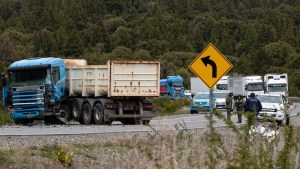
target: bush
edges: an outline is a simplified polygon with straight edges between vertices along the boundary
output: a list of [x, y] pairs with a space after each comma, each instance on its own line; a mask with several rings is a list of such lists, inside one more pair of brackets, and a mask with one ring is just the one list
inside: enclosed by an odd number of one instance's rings
[[4, 111], [3, 107], [2, 110], [0, 114], [0, 126], [9, 125], [15, 124], [13, 123], [15, 122], [11, 119], [9, 114], [8, 111]]
[[168, 115], [175, 114], [179, 114], [178, 112], [182, 107], [189, 106], [190, 102], [188, 99], [178, 99], [174, 100], [169, 98], [155, 98], [154, 100], [153, 98], [153, 103], [155, 111], [156, 112], [161, 115]]

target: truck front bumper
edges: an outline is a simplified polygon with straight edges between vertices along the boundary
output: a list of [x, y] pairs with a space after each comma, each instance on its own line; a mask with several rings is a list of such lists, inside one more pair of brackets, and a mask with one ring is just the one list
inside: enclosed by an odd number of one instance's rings
[[10, 115], [11, 119], [23, 119], [36, 118], [40, 117], [40, 112], [38, 111], [24, 112], [20, 113], [20, 112], [19, 112], [14, 111], [10, 112]]
[[258, 116], [257, 118], [262, 120], [265, 119], [269, 120], [273, 120], [273, 119], [277, 121], [284, 121], [285, 119], [283, 112], [284, 111], [278, 111], [276, 112], [272, 111], [274, 112], [268, 111], [261, 111]]

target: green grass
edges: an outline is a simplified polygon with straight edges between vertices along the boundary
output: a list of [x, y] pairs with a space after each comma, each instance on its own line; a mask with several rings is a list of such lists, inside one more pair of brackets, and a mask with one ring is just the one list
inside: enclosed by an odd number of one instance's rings
[[169, 98], [156, 98], [152, 100], [154, 107], [156, 113], [158, 113], [158, 115], [169, 115], [180, 114], [179, 111], [181, 109], [186, 106], [188, 106], [190, 105], [190, 101], [187, 99], [177, 99], [173, 100]]
[[9, 114], [7, 110], [6, 109], [4, 113], [2, 108], [0, 115], [0, 126], [7, 125], [13, 125], [14, 123], [15, 122], [11, 119]]

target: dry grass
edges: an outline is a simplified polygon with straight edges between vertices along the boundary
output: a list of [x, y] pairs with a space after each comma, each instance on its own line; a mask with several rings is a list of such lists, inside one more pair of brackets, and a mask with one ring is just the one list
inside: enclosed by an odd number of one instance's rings
[[[193, 168], [197, 169], [202, 168], [281, 168], [299, 168], [299, 144], [298, 142], [300, 133], [298, 128], [288, 127], [282, 127], [277, 138], [270, 142], [259, 136], [243, 134], [238, 134], [229, 128], [217, 129], [213, 132], [214, 140], [211, 140], [210, 130], [178, 130], [174, 132], [167, 131], [161, 132], [154, 131], [147, 134], [133, 134], [122, 137], [110, 137], [96, 139], [91, 142], [83, 144], [73, 143], [46, 145], [39, 147], [26, 147], [19, 149], [2, 150], [0, 153], [0, 167], [19, 168], [112, 168], [116, 169], [121, 168], [127, 169], [168, 168], [188, 169]], [[70, 166], [63, 162], [56, 160], [56, 154], [59, 149], [69, 153], [73, 153], [72, 162]], [[240, 128], [241, 133], [246, 130]], [[209, 157], [215, 157], [211, 160]]]

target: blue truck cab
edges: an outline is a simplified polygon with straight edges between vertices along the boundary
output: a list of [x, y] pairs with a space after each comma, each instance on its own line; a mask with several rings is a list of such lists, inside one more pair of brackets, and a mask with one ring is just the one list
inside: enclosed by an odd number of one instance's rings
[[182, 77], [180, 76], [167, 76], [167, 78], [165, 79], [161, 79], [160, 82], [160, 96], [165, 96], [169, 97], [173, 99], [183, 98], [185, 97], [184, 90], [184, 81]]
[[[25, 124], [31, 123], [36, 119], [42, 119], [47, 116], [55, 116], [55, 114], [62, 110], [60, 106], [63, 100], [62, 98], [65, 96], [65, 85], [66, 71], [64, 61], [59, 58], [50, 57], [46, 58], [34, 58], [26, 59], [14, 62], [9, 66], [7, 70], [8, 78], [6, 84], [3, 88], [3, 104], [9, 108], [10, 112], [10, 117], [14, 120], [16, 124], [20, 123]], [[3, 85], [3, 79], [2, 82]]]

